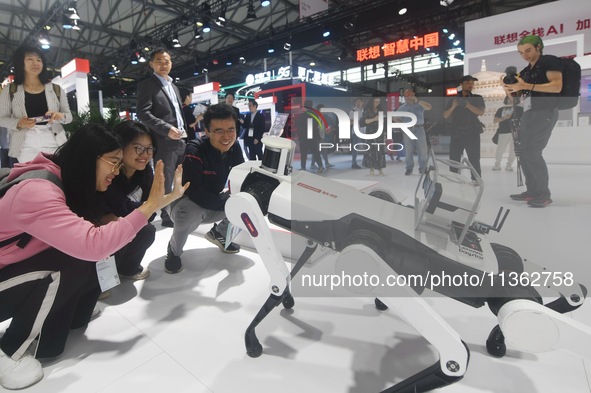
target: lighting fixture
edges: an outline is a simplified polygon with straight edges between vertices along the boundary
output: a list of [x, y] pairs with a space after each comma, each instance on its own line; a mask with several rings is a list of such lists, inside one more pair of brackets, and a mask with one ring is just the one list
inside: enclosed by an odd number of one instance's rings
[[139, 52], [135, 54], [137, 54], [138, 55], [138, 59], [139, 63], [145, 63], [147, 61], [145, 57], [141, 54]]
[[249, 4], [248, 5], [246, 18], [249, 19], [256, 19], [257, 17], [255, 13], [254, 5], [253, 4], [253, 0], [249, 0]]
[[196, 76], [200, 74], [198, 66], [194, 66], [193, 72], [193, 76], [194, 75]]
[[137, 65], [138, 63], [138, 58], [136, 54], [132, 54], [130, 59], [130, 63], [133, 65]]
[[341, 53], [338, 57], [338, 60], [342, 60], [346, 58], [348, 54], [346, 49], [343, 49]]
[[324, 26], [322, 36], [325, 38], [329, 37], [331, 33], [330, 28], [329, 30], [328, 26]]
[[206, 74], [207, 72], [208, 74], [208, 69], [207, 68], [203, 68], [202, 71], [202, 73]]
[[271, 1], [269, 0], [261, 0], [261, 5], [262, 7], [266, 7], [270, 5], [271, 3]]
[[231, 66], [233, 63], [231, 59], [227, 59], [226, 61], [226, 65], [229, 66]]
[[77, 12], [76, 5], [76, 1], [72, 1], [64, 14], [64, 15], [70, 19], [75, 20], [81, 19]]
[[78, 22], [78, 20], [73, 20], [72, 26], [72, 30], [79, 31], [81, 30], [81, 26]]
[[270, 41], [268, 49], [268, 53], [274, 53], [275, 50], [273, 41]]
[[226, 22], [226, 16], [225, 18], [226, 12], [225, 10], [222, 10], [217, 18], [215, 22], [218, 26], [225, 26]]
[[50, 45], [51, 42], [49, 36], [45, 33], [40, 33], [39, 38], [38, 40], [40, 44], [45, 45]]
[[210, 23], [208, 19], [205, 19], [203, 23], [203, 27], [202, 29], [203, 33], [209, 33], [211, 30]]
[[316, 63], [312, 61], [313, 62], [311, 62], [308, 64], [312, 67], [316, 65]]
[[197, 26], [194, 30], [194, 38], [197, 39], [203, 39], [203, 37], [198, 27]]
[[452, 4], [454, 0], [440, 0], [440, 5], [446, 7]]
[[64, 16], [62, 19], [62, 27], [67, 30], [72, 29], [73, 25], [73, 23], [71, 19], [64, 15]]
[[402, 7], [398, 12], [399, 15], [403, 15], [407, 13], [406, 12], [409, 10], [405, 7]]
[[174, 48], [180, 48], [181, 46], [178, 36], [174, 36], [171, 41]]
[[245, 64], [246, 62], [245, 58], [242, 56], [240, 56], [239, 59], [239, 64]]
[[287, 42], [284, 45], [284, 50], [289, 51], [291, 50], [291, 43]]
[[351, 31], [352, 30], [356, 27], [355, 26], [353, 22], [351, 21], [349, 21], [344, 23], [344, 28]]

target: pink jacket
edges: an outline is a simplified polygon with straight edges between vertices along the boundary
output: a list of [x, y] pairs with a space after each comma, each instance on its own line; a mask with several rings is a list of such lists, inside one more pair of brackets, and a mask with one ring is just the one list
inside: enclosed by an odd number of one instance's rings
[[[32, 235], [33, 239], [22, 249], [13, 244], [0, 248], [0, 268], [22, 261], [49, 248], [54, 248], [79, 259], [90, 261], [97, 261], [109, 256], [131, 241], [140, 229], [147, 224], [147, 219], [137, 209], [127, 216], [103, 226], [98, 227], [73, 213], [67, 205], [64, 193], [61, 189], [49, 181], [41, 179], [28, 179], [10, 188], [0, 200], [0, 211], [2, 219], [0, 225], [0, 240], [4, 240], [24, 232]], [[41, 153], [35, 159], [27, 163], [17, 165], [10, 173], [9, 180], [31, 170], [46, 169], [61, 177], [61, 169]]]

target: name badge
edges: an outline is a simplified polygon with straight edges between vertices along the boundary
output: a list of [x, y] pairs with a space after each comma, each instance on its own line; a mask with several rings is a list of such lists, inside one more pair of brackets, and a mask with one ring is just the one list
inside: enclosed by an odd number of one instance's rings
[[120, 279], [118, 274], [114, 256], [109, 257], [101, 260], [96, 263], [96, 267], [99, 284], [102, 292], [106, 291], [120, 284]]
[[248, 137], [253, 137], [254, 135], [254, 130], [253, 128], [249, 128], [248, 133]]

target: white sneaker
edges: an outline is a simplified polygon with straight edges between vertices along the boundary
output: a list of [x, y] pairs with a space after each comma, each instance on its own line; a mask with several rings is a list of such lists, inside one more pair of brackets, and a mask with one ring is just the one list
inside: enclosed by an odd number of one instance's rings
[[143, 280], [149, 277], [150, 276], [150, 272], [147, 267], [143, 267], [142, 271], [133, 275], [127, 276], [129, 275], [124, 275], [120, 274], [120, 277], [132, 280]]
[[34, 384], [41, 380], [43, 377], [43, 371], [40, 362], [31, 356], [24, 356], [20, 359], [16, 361], [9, 357], [4, 352], [0, 351], [0, 385], [6, 389], [13, 390], [25, 388]]
[[495, 167], [494, 165], [492, 169], [493, 171], [497, 171], [501, 170], [501, 167], [499, 165], [495, 165]]

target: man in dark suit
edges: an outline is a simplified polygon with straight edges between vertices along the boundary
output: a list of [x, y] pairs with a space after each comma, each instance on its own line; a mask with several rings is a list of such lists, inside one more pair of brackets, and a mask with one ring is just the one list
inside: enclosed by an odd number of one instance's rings
[[[168, 194], [172, 189], [172, 185], [175, 168], [179, 165], [184, 154], [185, 144], [181, 138], [186, 137], [185, 124], [182, 113], [182, 101], [179, 90], [173, 83], [169, 75], [172, 68], [172, 63], [169, 53], [163, 48], [157, 48], [151, 54], [149, 64], [153, 71], [152, 76], [138, 84], [137, 93], [137, 115], [140, 121], [146, 125], [153, 133], [157, 144], [157, 149], [154, 155], [154, 161], [162, 160], [164, 164], [165, 190]], [[173, 224], [165, 210], [162, 210], [162, 225], [172, 227]]]
[[262, 160], [263, 152], [263, 145], [261, 140], [265, 130], [265, 120], [263, 115], [258, 110], [258, 104], [254, 99], [250, 99], [248, 106], [251, 114], [246, 115], [244, 119], [244, 127], [245, 131], [244, 144], [248, 154], [249, 160]]

